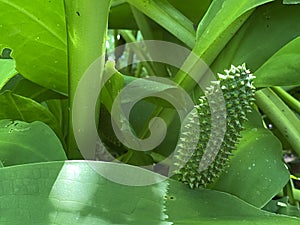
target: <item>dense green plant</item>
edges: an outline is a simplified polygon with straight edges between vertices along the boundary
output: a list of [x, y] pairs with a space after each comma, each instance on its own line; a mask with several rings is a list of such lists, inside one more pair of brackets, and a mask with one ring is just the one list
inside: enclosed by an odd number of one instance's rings
[[[0, 0], [0, 48], [2, 52], [0, 60], [0, 164], [1, 168], [0, 175], [0, 224], [215, 224], [298, 224], [300, 192], [295, 186], [299, 175], [296, 170], [288, 169], [283, 161], [283, 154], [289, 152], [300, 154], [299, 88], [300, 28], [298, 21], [300, 8], [299, 1], [279, 0], [189, 0], [185, 1], [177, 0], [41, 0], [36, 2], [28, 0]], [[215, 181], [203, 188], [193, 190], [171, 178], [148, 186], [134, 187], [115, 183], [104, 178], [94, 171], [112, 171], [127, 180], [135, 180], [138, 176], [147, 179], [164, 179], [160, 175], [131, 165], [156, 165], [171, 154], [179, 140], [180, 122], [176, 110], [166, 101], [152, 97], [141, 100], [131, 111], [130, 125], [135, 134], [142, 139], [149, 136], [148, 124], [152, 117], [162, 117], [167, 125], [167, 135], [160, 145], [148, 152], [136, 151], [121, 144], [112, 129], [111, 118], [112, 105], [120, 91], [131, 83], [149, 75], [159, 75], [175, 82], [179, 86], [147, 80], [140, 87], [140, 93], [156, 88], [157, 92], [166, 92], [170, 95], [180, 87], [193, 98], [195, 106], [199, 98], [205, 102], [202, 91], [190, 77], [188, 72], [198, 66], [194, 59], [195, 55], [202, 59], [214, 73], [220, 73], [231, 66], [245, 63], [256, 78], [253, 84], [256, 88], [252, 112], [247, 114], [240, 140], [233, 154], [229, 159], [229, 164]], [[183, 70], [158, 62], [146, 62], [130, 65], [136, 56], [152, 55], [144, 49], [135, 52], [122, 47], [113, 52], [118, 70], [111, 61], [100, 60], [96, 72], [113, 75], [102, 89], [95, 107], [95, 119], [99, 135], [110, 153], [126, 164], [100, 162], [70, 161], [82, 158], [74, 136], [74, 119], [78, 122], [77, 127], [95, 148], [94, 140], [88, 131], [92, 125], [87, 122], [91, 109], [89, 103], [90, 93], [97, 91], [98, 85], [106, 76], [96, 76], [94, 84], [81, 94], [81, 107], [79, 113], [73, 113], [78, 85], [84, 73], [96, 59], [104, 59], [106, 50], [140, 40], [160, 40], [184, 46], [193, 52], [185, 60], [182, 66]], [[205, 82], [207, 70], [198, 70], [197, 82]], [[238, 137], [239, 127], [235, 127], [227, 134]], [[237, 89], [233, 89], [224, 93], [233, 96]], [[130, 66], [121, 68], [122, 61]], [[200, 112], [205, 108], [200, 104], [198, 108]], [[134, 167], [136, 174], [130, 174]]]

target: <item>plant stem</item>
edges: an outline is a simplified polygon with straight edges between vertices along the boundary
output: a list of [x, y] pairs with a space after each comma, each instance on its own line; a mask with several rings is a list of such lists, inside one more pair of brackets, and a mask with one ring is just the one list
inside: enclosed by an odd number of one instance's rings
[[300, 121], [285, 103], [269, 88], [265, 88], [256, 92], [255, 96], [256, 100], [256, 103], [259, 107], [266, 115], [279, 130], [291, 145], [296, 153], [300, 156]]
[[[69, 121], [68, 144], [67, 154], [69, 159], [75, 159], [82, 158], [78, 148], [74, 137], [73, 124], [73, 118], [72, 114], [75, 95], [78, 84], [87, 69], [95, 60], [101, 56], [104, 56], [106, 36], [107, 32], [108, 16], [111, 0], [65, 0], [65, 10], [67, 29], [68, 51], [68, 63], [69, 77], [68, 81], [69, 89]], [[89, 130], [85, 123], [86, 118], [84, 106], [82, 112], [79, 113], [78, 122], [80, 123], [80, 127], [84, 130]], [[96, 109], [96, 121], [99, 114], [99, 109]], [[81, 96], [81, 99], [88, 98], [88, 90], [86, 96]], [[79, 94], [84, 95], [84, 92]]]
[[284, 195], [287, 196], [288, 196], [288, 200], [290, 204], [295, 206], [299, 206], [298, 203], [299, 202], [295, 199], [293, 189], [294, 191], [294, 186], [292, 182], [292, 179], [290, 179], [286, 186], [285, 186], [283, 190], [284, 190]]
[[296, 201], [300, 202], [300, 190], [295, 188], [293, 190], [294, 197]]
[[300, 102], [286, 91], [283, 88], [279, 87], [272, 87], [272, 89], [289, 107], [294, 110], [299, 114], [300, 114]]

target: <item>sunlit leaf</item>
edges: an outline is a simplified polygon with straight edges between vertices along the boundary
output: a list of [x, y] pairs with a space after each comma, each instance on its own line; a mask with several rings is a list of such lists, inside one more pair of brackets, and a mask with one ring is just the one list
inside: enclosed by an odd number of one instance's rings
[[10, 59], [0, 59], [0, 91], [3, 87], [9, 80], [11, 78], [18, 73], [17, 72], [15, 69], [15, 61]]
[[0, 14], [0, 50], [5, 47], [10, 47], [13, 51], [11, 55], [16, 60], [16, 70], [28, 79], [43, 86], [60, 92], [67, 93], [67, 65], [66, 30], [63, 1], [57, 0], [41, 0], [37, 2], [29, 0], [0, 0], [0, 7], [3, 13]]
[[[256, 223], [262, 225], [285, 224], [293, 225], [299, 224], [299, 219], [264, 212], [228, 194], [205, 189], [191, 190], [185, 185], [172, 180], [163, 181], [163, 177], [156, 175], [149, 171], [127, 165], [123, 165], [112, 163], [77, 161], [41, 163], [2, 168], [0, 172], [1, 187], [0, 191], [1, 203], [1, 213], [0, 222], [4, 225], [18, 224], [22, 220], [22, 225], [43, 224], [85, 225], [98, 224], [143, 224], [164, 225], [169, 224], [202, 224], [207, 225], [220, 224], [232, 224], [243, 225]], [[147, 186], [129, 186], [124, 184], [135, 181], [154, 181], [162, 181]], [[115, 183], [105, 178], [109, 178], [122, 183]]]

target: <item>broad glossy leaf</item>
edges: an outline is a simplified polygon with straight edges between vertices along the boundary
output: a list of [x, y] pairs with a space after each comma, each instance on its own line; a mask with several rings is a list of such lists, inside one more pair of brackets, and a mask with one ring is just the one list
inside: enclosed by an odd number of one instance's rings
[[256, 87], [277, 86], [300, 85], [300, 77], [299, 73], [300, 69], [300, 51], [299, 53], [300, 45], [300, 37], [293, 40], [287, 44], [278, 51], [261, 66], [255, 73], [255, 75], [257, 78], [254, 82]]
[[170, 182], [168, 189], [166, 204], [166, 213], [169, 217], [168, 221], [171, 221], [179, 225], [184, 224], [188, 225], [192, 224], [215, 225], [251, 225], [256, 224], [263, 225], [286, 224], [298, 224], [300, 220], [295, 218], [268, 213], [248, 204], [240, 199], [226, 193], [220, 192], [214, 190], [200, 189], [191, 189], [185, 185], [177, 183]]
[[15, 69], [15, 61], [11, 59], [0, 59], [0, 91], [4, 86], [13, 76], [17, 74], [17, 71]]
[[203, 59], [206, 63], [211, 64], [215, 58], [225, 46], [239, 28], [244, 22], [246, 18], [250, 15], [246, 13], [249, 13], [256, 7], [271, 1], [273, 0], [249, 0], [245, 1], [235, 0], [214, 0], [203, 18], [200, 22], [198, 26], [196, 38], [196, 44], [193, 50], [198, 55]]
[[[20, 166], [16, 167], [4, 168], [0, 173], [1, 187], [0, 191], [1, 201], [0, 205], [1, 211], [0, 223], [4, 225], [17, 224], [21, 221], [23, 225], [42, 224], [87, 225], [110, 224], [141, 224], [146, 221], [149, 224], [169, 224], [161, 222], [165, 219], [163, 201], [164, 203], [164, 196], [167, 190], [167, 183], [161, 183], [156, 185], [140, 187], [135, 187], [118, 184], [110, 181], [96, 173], [97, 170], [108, 171], [115, 170], [115, 173], [128, 174], [124, 176], [124, 180], [131, 178], [128, 166], [119, 166], [115, 164], [110, 164], [97, 162], [93, 163], [68, 161], [70, 162], [55, 162]], [[138, 170], [141, 177], [135, 177], [144, 179], [151, 176], [150, 172]]]
[[230, 160], [229, 166], [219, 179], [213, 186], [214, 189], [230, 193], [257, 207], [262, 207], [274, 197], [282, 189], [289, 179], [289, 173], [287, 168], [282, 161], [282, 151], [281, 144], [275, 136], [262, 125], [260, 117], [256, 111], [248, 115], [249, 121], [246, 125], [246, 129], [242, 133], [242, 138], [237, 147], [237, 150], [233, 152], [233, 156]]
[[56, 119], [53, 115], [47, 108], [31, 99], [15, 94], [10, 91], [4, 91], [0, 96], [0, 103], [1, 107], [0, 114], [0, 119], [6, 119], [21, 120], [26, 122], [41, 121], [45, 123], [51, 127], [60, 138], [61, 133], [59, 125]]
[[[258, 7], [255, 11], [222, 51], [212, 66], [212, 70], [215, 72], [220, 72], [232, 64], [237, 65], [245, 63], [250, 70], [254, 72], [268, 60], [273, 54], [296, 37], [300, 35], [300, 24], [298, 21], [300, 10], [300, 6], [284, 5], [279, 1], [275, 1]], [[261, 86], [264, 83], [259, 80], [264, 78], [258, 75], [255, 82], [260, 83]]]
[[63, 148], [59, 140], [54, 133], [48, 126], [43, 123], [38, 121], [31, 123], [27, 123], [22, 121], [0, 120], [0, 161], [6, 166], [17, 165], [27, 163], [60, 160], [66, 160], [66, 156]]
[[13, 50], [12, 56], [16, 61], [16, 70], [28, 79], [50, 89], [65, 93], [67, 93], [67, 67], [66, 30], [63, 1], [57, 0], [41, 0], [37, 2], [29, 0], [0, 0], [0, 7], [3, 13], [0, 14], [0, 49], [8, 47]]
[[[256, 7], [271, 1], [273, 0], [250, 0], [246, 1], [232, 0], [213, 0], [205, 15], [198, 25], [195, 45], [192, 52], [199, 57], [208, 65], [212, 64], [223, 49], [249, 17]], [[187, 91], [191, 91], [196, 85], [188, 75], [179, 70], [175, 77], [176, 82]], [[197, 63], [195, 59], [191, 54], [185, 62], [183, 66], [189, 71], [194, 70]], [[197, 69], [198, 73], [195, 79], [200, 80], [205, 84], [205, 79], [203, 79], [208, 68], [204, 67]], [[222, 71], [230, 66], [222, 67]], [[235, 65], [243, 64], [241, 62]]]
[[[156, 175], [151, 172], [130, 166], [112, 163], [77, 161], [68, 161], [64, 162], [56, 162], [31, 164], [13, 167], [1, 168], [0, 173], [1, 187], [0, 191], [1, 203], [0, 201], [1, 213], [0, 222], [4, 225], [14, 225], [22, 221], [22, 225], [43, 224], [85, 225], [112, 224], [203, 224], [211, 225], [216, 224], [235, 224], [240, 225], [257, 223], [261, 225], [286, 224], [292, 225], [299, 224], [299, 219], [264, 212], [228, 194], [205, 189], [191, 190], [187, 186], [172, 180], [163, 181], [159, 183], [146, 186], [128, 186], [124, 184], [133, 180], [138, 181], [143, 181], [156, 179], [161, 180], [161, 176]], [[113, 182], [99, 175], [99, 172], [114, 179], [118, 177], [123, 184]]]

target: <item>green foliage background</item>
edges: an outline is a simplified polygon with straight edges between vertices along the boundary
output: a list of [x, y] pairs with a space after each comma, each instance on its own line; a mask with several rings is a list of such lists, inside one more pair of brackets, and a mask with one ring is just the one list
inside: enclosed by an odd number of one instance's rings
[[[289, 187], [290, 173], [282, 159], [283, 150], [291, 150], [300, 155], [299, 95], [290, 95], [299, 92], [299, 39], [300, 29], [299, 20], [300, 6], [298, 1], [246, 0], [184, 0], [143, 0], [80, 0], [76, 1], [66, 0], [0, 0], [0, 49], [10, 48], [12, 54], [2, 54], [0, 61], [0, 168], [0, 223], [5, 225], [14, 224], [146, 224], [299, 224], [299, 211], [296, 187]], [[81, 157], [73, 139], [71, 111], [75, 90], [83, 72], [93, 60], [105, 53], [105, 44], [107, 37], [107, 29], [114, 29], [124, 42], [135, 41], [139, 39], [162, 40], [183, 45], [191, 50], [208, 64], [214, 72], [221, 72], [232, 64], [246, 63], [256, 77], [255, 84], [257, 90], [255, 111], [249, 115], [245, 130], [227, 169], [216, 182], [207, 189], [190, 190], [184, 185], [170, 179], [157, 184], [143, 187], [132, 187], [114, 183], [100, 176], [84, 161], [71, 161]], [[132, 118], [140, 118], [131, 123], [139, 136], [148, 135], [144, 128], [150, 116], [160, 116], [166, 119], [170, 133], [162, 144], [148, 154], [139, 154], [120, 145], [112, 132], [111, 125], [107, 125], [111, 105], [119, 90], [132, 81], [152, 72], [170, 78], [196, 98], [200, 95], [193, 82], [182, 72], [164, 65], [155, 63], [129, 68], [119, 72], [111, 64], [106, 67], [116, 73], [102, 91], [98, 110], [99, 134], [113, 153], [125, 162], [135, 165], [155, 162], [169, 154], [178, 138], [178, 126], [174, 110], [167, 103], [154, 99], [147, 99], [138, 104], [134, 110]], [[133, 169], [130, 165], [101, 162], [90, 162], [95, 168], [125, 173]], [[285, 203], [279, 200], [285, 215], [274, 214], [275, 210], [263, 211], [263, 207], [274, 203], [273, 196], [280, 195], [281, 189], [289, 200]], [[137, 168], [136, 176], [153, 177], [160, 175]], [[162, 84], [156, 84], [158, 91], [169, 91], [173, 88]], [[265, 128], [270, 119], [277, 133]], [[193, 62], [188, 57], [185, 64], [193, 69]], [[144, 88], [153, 89], [153, 83], [147, 83]], [[199, 77], [200, 81], [205, 75], [203, 70]], [[125, 179], [138, 179], [128, 175]]]

